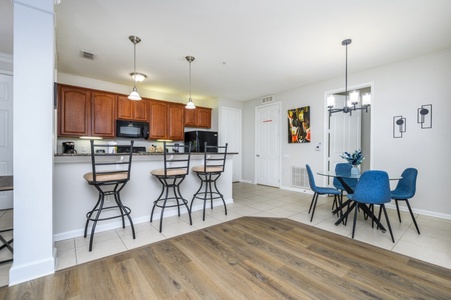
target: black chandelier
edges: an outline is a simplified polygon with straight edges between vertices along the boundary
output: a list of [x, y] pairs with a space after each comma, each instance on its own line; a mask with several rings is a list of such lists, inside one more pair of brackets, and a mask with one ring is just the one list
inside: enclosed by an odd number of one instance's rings
[[348, 113], [352, 116], [352, 111], [361, 110], [365, 110], [365, 112], [368, 112], [368, 108], [371, 103], [371, 96], [368, 92], [361, 97], [362, 102], [361, 107], [356, 107], [359, 103], [360, 99], [360, 95], [358, 90], [354, 90], [348, 94], [347, 84], [348, 54], [348, 46], [353, 41], [350, 39], [346, 39], [342, 41], [342, 45], [346, 47], [346, 53], [345, 76], [345, 85], [346, 105], [342, 108], [335, 108], [335, 99], [334, 95], [329, 95], [327, 99], [327, 105], [329, 112], [329, 117], [334, 113], [339, 112]]

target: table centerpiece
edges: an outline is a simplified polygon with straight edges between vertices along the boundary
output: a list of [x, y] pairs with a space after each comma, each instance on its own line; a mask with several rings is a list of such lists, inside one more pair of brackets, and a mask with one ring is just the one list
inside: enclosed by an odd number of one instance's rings
[[351, 174], [355, 174], [355, 175], [360, 173], [359, 167], [357, 166], [361, 164], [365, 157], [362, 154], [361, 148], [357, 150], [355, 150], [354, 153], [351, 154], [347, 152], [344, 152], [341, 156], [341, 158], [345, 159], [349, 163], [352, 165]]

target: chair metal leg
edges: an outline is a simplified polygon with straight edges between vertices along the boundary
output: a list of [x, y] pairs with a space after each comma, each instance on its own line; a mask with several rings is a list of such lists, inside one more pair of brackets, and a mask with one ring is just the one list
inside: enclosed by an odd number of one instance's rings
[[104, 204], [104, 194], [102, 191], [101, 197], [100, 204], [98, 208], [97, 213], [94, 220], [93, 219], [93, 224], [92, 226], [90, 240], [89, 247], [89, 251], [90, 253], [92, 251], [92, 247], [93, 241], [96, 225], [99, 219], [100, 214]]
[[220, 176], [220, 173], [219, 176], [217, 176], [213, 183], [214, 183], [214, 185], [216, 192], [220, 197], [223, 203], [225, 211], [225, 215], [227, 215], [227, 207], [222, 193], [220, 193], [218, 189], [216, 184], [217, 180]]
[[89, 222], [91, 219], [93, 213], [98, 207], [100, 203], [101, 198], [101, 194], [99, 191], [99, 197], [97, 202], [93, 209], [89, 212], [88, 212], [86, 216], [87, 218], [85, 225], [84, 236], [85, 239], [87, 236], [87, 231], [89, 223]]
[[315, 192], [312, 198], [308, 213], [310, 214], [310, 213], [312, 209], [316, 194]]
[[122, 220], [123, 218], [123, 228], [125, 228], [124, 218], [124, 214], [128, 218], [132, 232], [133, 239], [135, 239], [136, 238], [134, 226], [132, 219], [129, 212], [127, 212], [126, 208], [122, 203], [119, 192], [117, 195], [117, 203], [123, 215]]
[[418, 233], [419, 235], [420, 233], [419, 228], [416, 221], [415, 217], [413, 213], [410, 205], [408, 200], [407, 199], [405, 200], [411, 216], [415, 226]]
[[388, 216], [386, 211], [385, 206], [383, 203], [381, 206], [381, 210], [382, 208], [387, 222], [387, 227], [388, 225], [389, 230], [393, 243], [395, 243], [394, 237], [392, 231]]
[[354, 219], [353, 222], [352, 236], [353, 240], [354, 238], [356, 223], [358, 212], [358, 205], [356, 205], [357, 207], [355, 207]]
[[188, 212], [189, 219], [190, 221], [190, 225], [192, 225], [191, 209], [190, 208], [187, 203], [189, 202], [185, 200], [184, 200], [182, 196], [181, 197], [180, 187], [179, 189], [180, 185], [181, 181], [180, 181], [176, 188], [177, 188], [178, 194], [181, 199], [182, 199], [183, 203], [185, 206]]
[[399, 208], [398, 201], [396, 198], [395, 201], [398, 217], [399, 219], [400, 224], [401, 222], [401, 217]]
[[[311, 216], [310, 221], [311, 222], [312, 222], [314, 214], [316, 207], [318, 196], [320, 194], [316, 193], [315, 193], [312, 200], [313, 207]], [[310, 211], [309, 212], [310, 214]]]

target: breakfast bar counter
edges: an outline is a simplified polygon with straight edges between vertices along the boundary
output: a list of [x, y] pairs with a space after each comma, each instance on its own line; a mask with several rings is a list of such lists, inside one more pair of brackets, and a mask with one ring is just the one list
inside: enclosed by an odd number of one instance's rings
[[[86, 219], [86, 213], [91, 210], [98, 197], [98, 192], [83, 179], [84, 174], [92, 171], [91, 156], [83, 154], [79, 155], [59, 155], [54, 156], [54, 182], [53, 186], [54, 216], [54, 237], [56, 241], [82, 236]], [[121, 192], [121, 198], [124, 204], [131, 208], [131, 216], [135, 225], [144, 222], [149, 222], [153, 201], [157, 199], [161, 192], [161, 185], [156, 178], [150, 174], [151, 170], [163, 167], [163, 154], [133, 154], [130, 180]], [[218, 188], [224, 196], [226, 203], [233, 203], [232, 193], [233, 153], [228, 153], [225, 169], [218, 181]], [[200, 186], [200, 179], [191, 172], [180, 185], [181, 195], [191, 203], [194, 194]], [[121, 227], [121, 221], [117, 219], [97, 223], [97, 232]], [[194, 166], [203, 164], [204, 153], [191, 153], [190, 169]], [[215, 213], [224, 214], [221, 200], [214, 201]], [[177, 215], [176, 208], [168, 209], [164, 213], [165, 218]], [[203, 201], [196, 201], [192, 207], [192, 211], [201, 210], [203, 206]], [[153, 223], [159, 218], [159, 214], [155, 214]]]

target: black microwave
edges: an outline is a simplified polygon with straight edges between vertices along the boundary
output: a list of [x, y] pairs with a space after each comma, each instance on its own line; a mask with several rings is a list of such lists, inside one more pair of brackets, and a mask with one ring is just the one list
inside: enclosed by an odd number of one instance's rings
[[116, 123], [116, 137], [131, 138], [141, 138], [148, 139], [149, 135], [149, 123], [147, 122], [128, 121], [124, 120], [117, 120]]

